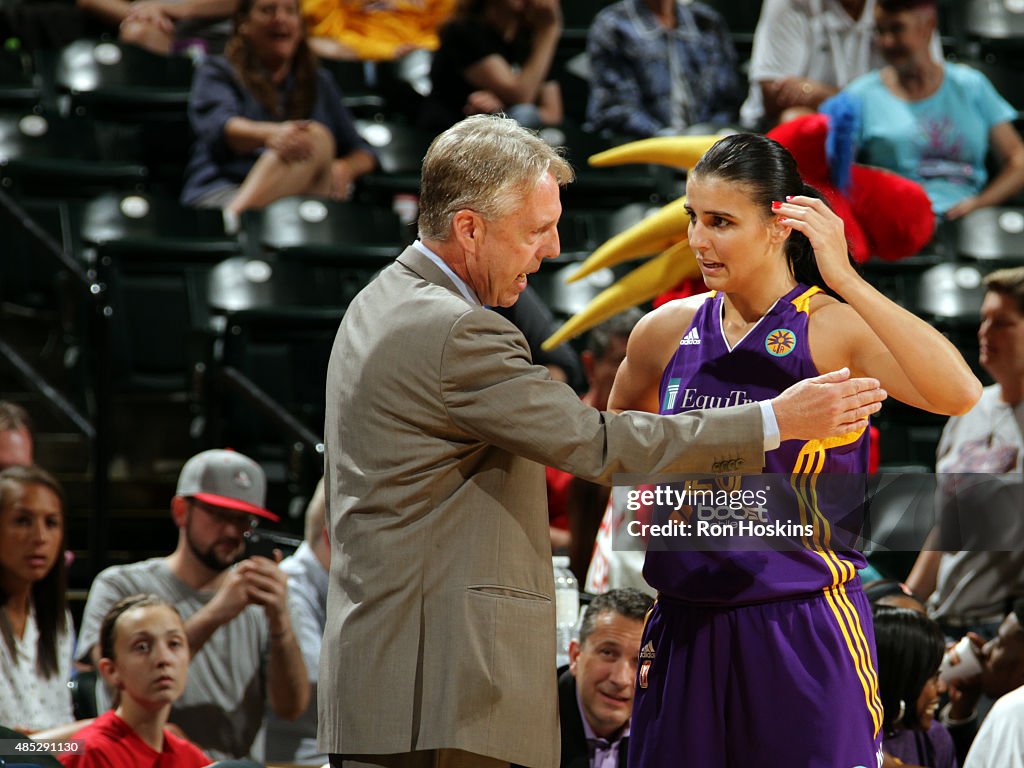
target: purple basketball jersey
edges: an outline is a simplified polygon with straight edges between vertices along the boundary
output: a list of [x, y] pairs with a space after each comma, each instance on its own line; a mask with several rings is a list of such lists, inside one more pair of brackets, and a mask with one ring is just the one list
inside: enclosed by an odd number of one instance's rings
[[[841, 438], [807, 442], [790, 439], [766, 454], [765, 475], [730, 479], [745, 489], [767, 488], [768, 502], [756, 509], [736, 511], [689, 507], [685, 511], [694, 526], [701, 515], [730, 516], [762, 523], [782, 522], [798, 524], [801, 532], [780, 542], [737, 550], [668, 552], [649, 548], [644, 569], [646, 580], [661, 593], [692, 604], [735, 605], [777, 600], [812, 593], [848, 582], [865, 563], [863, 555], [842, 543], [856, 537], [842, 532], [860, 532], [868, 457], [867, 429]], [[733, 348], [729, 346], [722, 328], [723, 294], [714, 293], [699, 308], [662, 377], [660, 389], [661, 414], [672, 414], [694, 409], [723, 407], [772, 398], [798, 381], [819, 375], [811, 358], [808, 340], [808, 300], [821, 289], [798, 285], [779, 300]]]
[[[882, 707], [879, 696], [870, 608], [855, 571], [865, 563], [858, 551], [837, 547], [836, 524], [859, 526], [860, 506], [843, 497], [864, 495], [868, 441], [864, 431], [839, 438], [811, 442], [789, 441], [767, 454], [765, 474], [741, 477], [742, 489], [773, 488], [762, 508], [744, 508], [736, 513], [807, 523], [810, 531], [794, 538], [789, 547], [666, 551], [649, 546], [643, 575], [660, 593], [644, 627], [631, 727], [629, 768], [674, 768], [680, 764], [712, 768], [797, 768], [880, 768]], [[727, 406], [774, 397], [793, 383], [819, 374], [811, 359], [807, 336], [809, 299], [820, 289], [800, 285], [779, 299], [752, 330], [730, 349], [722, 329], [723, 295], [713, 294], [698, 310], [663, 375], [660, 391], [662, 414]], [[830, 472], [848, 483], [824, 482]], [[690, 506], [683, 513], [698, 516], [702, 507]]]

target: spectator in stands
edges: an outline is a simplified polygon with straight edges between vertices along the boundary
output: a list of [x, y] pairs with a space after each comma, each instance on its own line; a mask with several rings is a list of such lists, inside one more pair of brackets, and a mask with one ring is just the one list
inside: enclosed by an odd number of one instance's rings
[[816, 110], [821, 103], [857, 77], [882, 66], [883, 60], [873, 42], [875, 0], [764, 0], [755, 32], [749, 70], [750, 91], [741, 111], [742, 123], [751, 128], [768, 128], [773, 125]]
[[13, 466], [28, 466], [33, 464], [33, 437], [31, 429], [31, 422], [25, 409], [14, 403], [7, 401], [0, 401], [0, 470]]
[[236, 0], [76, 0], [78, 7], [110, 26], [110, 32], [116, 33], [120, 42], [134, 44], [159, 54], [175, 53], [197, 45], [204, 51], [220, 53], [230, 32], [230, 17], [236, 6]]
[[75, 753], [59, 753], [60, 763], [71, 768], [105, 768], [109, 767], [156, 768], [163, 766], [178, 768], [199, 768], [210, 764], [210, 759], [194, 745], [165, 729], [172, 705], [183, 693], [188, 676], [189, 648], [183, 621], [176, 608], [154, 595], [134, 595], [118, 601], [103, 618], [100, 630], [100, 671], [120, 695], [115, 709], [108, 711], [75, 735], [80, 747]]
[[347, 200], [358, 177], [374, 168], [377, 160], [358, 134], [331, 76], [319, 66], [310, 50], [296, 0], [241, 0], [235, 15], [235, 31], [226, 48], [225, 57], [211, 57], [195, 75], [188, 113], [196, 138], [186, 172], [182, 200], [187, 205], [223, 208], [232, 214], [264, 206], [281, 197], [298, 194], [312, 194]]
[[561, 768], [596, 768], [610, 765], [624, 768], [627, 764], [630, 719], [639, 655], [641, 666], [644, 660], [640, 648], [644, 619], [653, 602], [650, 596], [629, 588], [610, 591], [593, 599], [586, 609], [577, 640], [571, 641], [569, 649], [570, 667], [559, 678], [559, 711], [561, 726]]
[[420, 121], [425, 128], [438, 131], [444, 130], [468, 115], [504, 112], [528, 127], [560, 124], [563, 116], [561, 92], [557, 82], [546, 80], [562, 30], [559, 0], [459, 0], [454, 18], [441, 29], [439, 48], [434, 57], [431, 70], [432, 92], [424, 103]]
[[873, 607], [884, 606], [911, 610], [927, 615], [926, 606], [917, 598], [906, 584], [894, 579], [879, 579], [864, 584], [864, 593]]
[[321, 644], [326, 622], [326, 605], [330, 559], [330, 547], [325, 526], [326, 509], [324, 483], [321, 478], [306, 509], [304, 541], [293, 555], [281, 562], [280, 567], [288, 576], [288, 589], [290, 608], [295, 630], [305, 662], [311, 693], [309, 705], [301, 717], [291, 723], [269, 712], [267, 730], [268, 738], [267, 761], [299, 765], [323, 766], [328, 760], [326, 755], [318, 752], [316, 743], [317, 729], [317, 682]]
[[151, 592], [175, 606], [184, 618], [192, 659], [188, 685], [170, 713], [170, 721], [215, 759], [246, 757], [260, 761], [263, 756], [263, 724], [266, 699], [279, 717], [298, 718], [309, 704], [308, 677], [289, 614], [286, 575], [273, 561], [262, 557], [243, 558], [245, 532], [262, 520], [277, 521], [277, 516], [264, 508], [266, 484], [264, 473], [257, 463], [234, 451], [210, 450], [194, 456], [183, 466], [171, 506], [172, 517], [179, 531], [177, 547], [168, 557], [109, 567], [97, 576], [88, 595], [77, 650], [79, 661], [98, 663], [100, 656], [100, 622], [114, 603], [127, 596]]
[[66, 566], [64, 557], [65, 505], [63, 491], [56, 480], [40, 468], [19, 466], [0, 471], [0, 724], [27, 733], [64, 725], [73, 721], [71, 696], [67, 684], [70, 677], [73, 626], [66, 604]]
[[[552, 544], [565, 542], [570, 554], [571, 569], [581, 582], [586, 576], [597, 532], [608, 503], [610, 491], [608, 487], [594, 484], [552, 467], [546, 469], [549, 521], [552, 528], [565, 530], [567, 534], [564, 538], [553, 530]], [[612, 384], [619, 365], [625, 357], [626, 345], [630, 332], [644, 314], [635, 308], [615, 316], [591, 330], [581, 358], [587, 382], [587, 389], [581, 397], [583, 402], [599, 410], [606, 410]]]
[[965, 768], [1024, 768], [1024, 622], [1024, 598], [1015, 602], [1013, 609], [1001, 625], [997, 637], [985, 644], [980, 653], [983, 659], [982, 686], [986, 694], [998, 699], [981, 726], [965, 762]]
[[439, 44], [438, 29], [451, 16], [456, 0], [420, 0], [414, 3], [401, 0], [302, 0], [302, 10], [309, 26], [310, 45], [318, 55], [327, 58], [350, 60], [392, 60], [416, 49], [436, 50]]
[[725, 22], [719, 14], [706, 5], [678, 0], [622, 0], [598, 12], [587, 35], [587, 46], [591, 75], [587, 120], [593, 130], [634, 137], [676, 134], [697, 123], [734, 124], [745, 87], [739, 72], [736, 53]]
[[[999, 204], [1024, 187], [1024, 143], [1013, 124], [1018, 112], [1001, 97], [983, 74], [965, 65], [934, 60], [928, 45], [937, 28], [937, 12], [934, 0], [877, 0], [875, 11], [877, 43], [887, 66], [856, 79], [843, 92], [860, 112], [855, 138], [861, 162], [889, 169], [921, 184], [931, 199], [934, 212], [954, 220], [978, 208]], [[992, 149], [1001, 167], [990, 181], [985, 163]]]
[[[1024, 467], [1024, 267], [998, 270], [986, 276], [979, 331], [980, 363], [996, 382], [984, 389], [981, 399], [967, 414], [949, 419], [939, 443], [936, 468], [940, 476], [941, 503], [956, 506], [955, 482], [958, 472], [1021, 478]], [[930, 536], [906, 582], [915, 593], [928, 600], [930, 613], [952, 638], [973, 630], [987, 639], [993, 636], [1003, 619], [1008, 604], [1024, 594], [1024, 552], [979, 548], [975, 551], [942, 551], [943, 537], [940, 523]]]
[[[885, 767], [905, 764], [933, 768], [956, 768], [957, 764], [953, 741], [948, 731], [935, 717], [941, 695], [946, 691], [946, 686], [939, 676], [939, 668], [944, 652], [944, 636], [937, 624], [917, 610], [875, 605], [873, 611], [874, 627], [878, 664], [879, 691], [884, 709], [883, 719]], [[893, 762], [892, 757], [904, 762]]]

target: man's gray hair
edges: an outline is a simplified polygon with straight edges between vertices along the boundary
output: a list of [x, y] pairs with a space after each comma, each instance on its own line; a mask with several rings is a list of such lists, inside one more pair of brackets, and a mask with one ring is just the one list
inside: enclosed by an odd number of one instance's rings
[[634, 588], [618, 588], [594, 597], [586, 609], [580, 626], [578, 640], [581, 647], [594, 630], [598, 619], [603, 613], [613, 613], [638, 622], [643, 622], [654, 601], [650, 596]]
[[573, 178], [572, 169], [563, 156], [535, 133], [504, 116], [477, 115], [462, 120], [435, 138], [428, 149], [422, 167], [420, 196], [419, 235], [421, 239], [443, 242], [450, 239], [452, 220], [459, 210], [470, 209], [490, 221], [508, 213], [550, 172], [560, 185], [568, 184]]

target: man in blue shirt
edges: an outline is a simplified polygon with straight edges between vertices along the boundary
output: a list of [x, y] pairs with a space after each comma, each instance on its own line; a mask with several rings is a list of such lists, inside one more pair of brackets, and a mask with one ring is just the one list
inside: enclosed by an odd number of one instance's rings
[[675, 134], [696, 123], [735, 123], [746, 86], [739, 74], [736, 53], [725, 22], [717, 12], [702, 4], [671, 0], [622, 0], [600, 11], [589, 30], [587, 45], [591, 74], [591, 88], [586, 117], [592, 129], [636, 137]]

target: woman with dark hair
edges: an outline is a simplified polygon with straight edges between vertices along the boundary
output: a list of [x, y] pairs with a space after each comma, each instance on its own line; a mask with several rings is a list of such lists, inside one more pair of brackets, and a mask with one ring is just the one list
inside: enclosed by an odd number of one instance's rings
[[123, 765], [138, 768], [155, 768], [166, 766], [177, 768], [199, 768], [212, 762], [196, 745], [166, 730], [166, 726], [173, 703], [182, 695], [187, 681], [190, 653], [184, 622], [175, 607], [156, 596], [141, 594], [120, 599], [104, 616], [100, 630], [100, 671], [117, 694], [116, 708], [106, 712], [76, 734], [79, 750], [59, 755], [61, 763], [72, 768], [118, 768]]
[[73, 627], [66, 605], [66, 566], [64, 558], [65, 505], [62, 488], [53, 477], [38, 467], [15, 466], [0, 472], [0, 724], [28, 733], [64, 725], [73, 722], [71, 695], [68, 686], [73, 639]]
[[[670, 302], [643, 318], [632, 333], [608, 403], [613, 411], [636, 409], [666, 414], [759, 401], [767, 423], [764, 476], [719, 478], [702, 487], [732, 491], [728, 505], [703, 499], [677, 510], [694, 537], [649, 546], [643, 574], [660, 596], [646, 628], [631, 732], [630, 761], [634, 766], [670, 766], [685, 761], [697, 765], [875, 766], [881, 754], [882, 707], [878, 697], [869, 605], [856, 574], [866, 561], [854, 547], [865, 493], [868, 454], [867, 421], [852, 423], [846, 436], [825, 440], [778, 442], [770, 401], [793, 383], [835, 370], [878, 379], [883, 389], [903, 402], [938, 413], [963, 413], [977, 400], [981, 388], [956, 348], [926, 323], [890, 301], [864, 281], [852, 267], [841, 220], [800, 177], [794, 159], [780, 144], [764, 136], [740, 133], [717, 142], [698, 163], [687, 180], [688, 239], [710, 293]], [[701, 522], [733, 524], [730, 533], [743, 532], [740, 523], [764, 525], [766, 534], [742, 539], [701, 536]], [[723, 466], [723, 471], [750, 471], [745, 467]], [[766, 704], [786, 717], [765, 713]]]
[[938, 675], [945, 648], [944, 636], [939, 626], [925, 615], [915, 610], [888, 606], [875, 606], [873, 618], [878, 664], [879, 689], [884, 711], [883, 719], [885, 766], [911, 765], [926, 768], [957, 768], [953, 738], [935, 717], [940, 697], [947, 688]]
[[235, 214], [250, 208], [258, 208], [286, 195], [307, 194], [347, 199], [357, 178], [375, 167], [376, 159], [358, 133], [331, 76], [319, 66], [309, 47], [297, 0], [240, 0], [234, 19], [235, 30], [222, 57], [211, 57], [196, 74], [190, 98], [189, 116], [196, 138], [186, 173], [182, 202], [199, 207], [220, 207]]
[[434, 56], [431, 71], [432, 91], [423, 106], [420, 123], [430, 130], [443, 131], [467, 115], [504, 112], [528, 127], [560, 124], [563, 117], [561, 92], [557, 82], [546, 80], [562, 29], [559, 0], [460, 0], [453, 18], [440, 31], [440, 45]]

